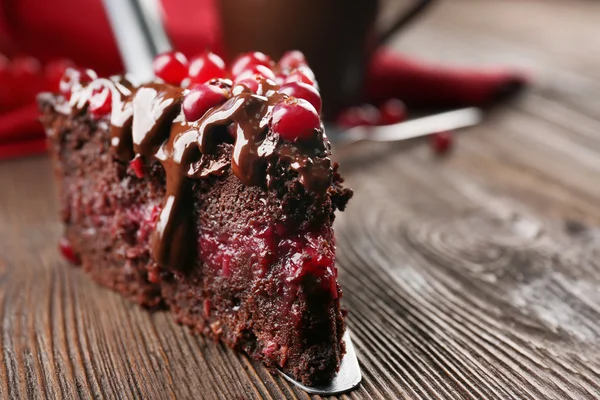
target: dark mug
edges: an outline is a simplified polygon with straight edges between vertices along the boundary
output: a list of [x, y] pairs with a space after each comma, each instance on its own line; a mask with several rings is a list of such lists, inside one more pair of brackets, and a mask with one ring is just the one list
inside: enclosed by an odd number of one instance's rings
[[332, 119], [345, 107], [355, 104], [359, 101], [364, 79], [366, 64], [375, 49], [406, 24], [426, 9], [433, 0], [414, 0], [409, 9], [400, 15], [390, 27], [383, 31], [378, 31], [376, 24], [380, 6], [379, 0], [219, 0], [226, 54], [229, 60], [240, 53], [256, 50], [261, 51], [277, 59], [287, 50], [298, 49], [304, 53], [317, 78], [323, 99], [323, 110], [325, 118]]

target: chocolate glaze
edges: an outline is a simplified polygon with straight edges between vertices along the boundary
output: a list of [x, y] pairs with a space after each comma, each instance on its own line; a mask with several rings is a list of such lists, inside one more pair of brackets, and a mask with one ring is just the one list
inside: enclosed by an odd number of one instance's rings
[[[322, 128], [316, 131], [312, 140], [301, 142], [286, 142], [268, 128], [273, 107], [288, 96], [277, 93], [278, 85], [265, 79], [260, 81], [258, 94], [251, 93], [244, 85], [234, 87], [228, 100], [221, 105], [210, 109], [199, 121], [187, 121], [181, 107], [186, 91], [182, 88], [160, 83], [152, 83], [136, 87], [123, 78], [96, 79], [86, 87], [77, 88], [69, 100], [56, 103], [55, 110], [65, 113], [78, 113], [84, 110], [94, 89], [103, 86], [108, 87], [112, 93], [111, 144], [117, 158], [127, 162], [135, 156], [158, 160], [166, 172], [166, 195], [152, 240], [152, 255], [157, 263], [169, 269], [187, 270], [194, 265], [197, 255], [197, 235], [193, 223], [193, 180], [224, 174], [231, 163], [231, 171], [246, 185], [262, 185], [266, 187], [277, 177], [268, 175], [269, 165], [281, 164], [296, 172], [300, 183], [317, 196], [323, 196], [331, 184], [333, 175], [329, 142]], [[212, 83], [231, 90], [231, 81], [219, 80]]]

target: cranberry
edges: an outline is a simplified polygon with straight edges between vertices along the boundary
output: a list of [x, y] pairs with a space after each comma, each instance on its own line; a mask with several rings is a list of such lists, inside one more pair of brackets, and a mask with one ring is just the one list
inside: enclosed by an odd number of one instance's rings
[[306, 58], [302, 52], [297, 50], [292, 50], [294, 51], [289, 51], [284, 54], [279, 61], [279, 65], [281, 69], [285, 69], [292, 70], [301, 66], [306, 66], [307, 64]]
[[242, 54], [235, 59], [231, 65], [231, 73], [234, 78], [242, 72], [250, 67], [254, 65], [262, 65], [270, 68], [273, 64], [271, 58], [263, 53], [259, 52], [250, 52], [248, 53]]
[[101, 117], [110, 113], [112, 108], [112, 94], [110, 89], [105, 86], [94, 89], [91, 95], [89, 102], [89, 110], [92, 116], [96, 118]]
[[182, 104], [184, 115], [188, 121], [195, 121], [199, 119], [211, 108], [225, 102], [228, 97], [228, 92], [214, 85], [202, 84], [193, 88], [185, 97]]
[[71, 92], [74, 87], [82, 83], [89, 83], [98, 77], [95, 72], [89, 69], [71, 68], [67, 68], [59, 84], [59, 89], [60, 93], [64, 95], [68, 99], [70, 98]]
[[369, 126], [376, 125], [380, 119], [379, 112], [373, 105], [363, 105], [359, 106], [351, 107], [341, 113], [337, 119], [337, 123], [342, 126], [348, 128], [358, 126]]
[[321, 123], [319, 115], [313, 106], [307, 100], [289, 97], [276, 105], [273, 110], [271, 125], [274, 132], [280, 135], [281, 138], [288, 141], [303, 140], [309, 139], [313, 136], [315, 131], [321, 127]]
[[57, 59], [51, 61], [45, 66], [44, 71], [45, 82], [47, 90], [54, 92], [58, 91], [60, 82], [66, 70], [71, 67], [75, 66], [71, 60], [67, 59]]
[[161, 282], [160, 266], [154, 265], [148, 268], [147, 278], [150, 283], [152, 283], [157, 284]]
[[186, 76], [188, 72], [188, 60], [182, 52], [171, 51], [160, 54], [153, 59], [153, 67], [155, 75], [167, 83], [175, 85], [179, 85]]
[[390, 99], [383, 104], [380, 108], [380, 118], [379, 125], [389, 125], [401, 122], [406, 119], [406, 111], [404, 103], [398, 99]]
[[312, 70], [306, 66], [301, 66], [291, 72], [285, 79], [285, 83], [296, 82], [302, 82], [311, 85], [316, 85], [316, 79], [314, 74]]
[[140, 155], [136, 155], [134, 159], [129, 162], [130, 166], [137, 178], [141, 179], [145, 176], [143, 159]]
[[276, 76], [270, 68], [263, 65], [252, 65], [242, 71], [236, 77], [235, 75], [235, 80], [238, 81], [246, 79], [251, 77], [255, 75], [258, 75], [264, 78], [274, 81], [276, 80]]
[[430, 140], [429, 142], [431, 147], [436, 154], [441, 155], [446, 154], [451, 148], [453, 144], [453, 136], [452, 132], [447, 131], [443, 131], [430, 135]]
[[[244, 79], [243, 79], [237, 82], [236, 85], [242, 85], [248, 88], [251, 92], [256, 94], [258, 91], [260, 85], [259, 80], [256, 75], [255, 77], [251, 77]], [[238, 92], [234, 90], [234, 92], [236, 92], [237, 93]]]
[[63, 237], [59, 240], [59, 250], [65, 259], [74, 265], [81, 265], [81, 260], [78, 254], [74, 250], [71, 245], [70, 241], [67, 238]]
[[322, 100], [320, 95], [318, 91], [311, 85], [301, 82], [291, 82], [282, 86], [279, 90], [280, 93], [286, 94], [289, 96], [299, 98], [306, 100], [311, 103], [316, 110], [320, 115], [321, 111], [322, 105]]
[[207, 52], [192, 59], [189, 64], [188, 75], [192, 82], [199, 83], [204, 83], [215, 78], [224, 78], [226, 75], [225, 63], [219, 56], [211, 52]]

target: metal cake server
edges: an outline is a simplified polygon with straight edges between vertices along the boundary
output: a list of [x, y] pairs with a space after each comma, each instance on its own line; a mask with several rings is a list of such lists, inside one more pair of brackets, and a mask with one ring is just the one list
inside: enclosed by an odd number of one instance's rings
[[[105, 9], [107, 13], [128, 75], [132, 76], [137, 82], [150, 82], [154, 77], [152, 66], [152, 59], [159, 53], [170, 50], [171, 46], [160, 17], [160, 7], [156, 0], [103, 0]], [[340, 370], [329, 384], [314, 387], [306, 386], [280, 371], [287, 380], [309, 393], [328, 395], [334, 395], [352, 390], [360, 384], [362, 377], [355, 350], [350, 338], [350, 333], [347, 329], [343, 339], [346, 346], [346, 353], [342, 360]]]
[[346, 348], [346, 353], [341, 361], [340, 369], [330, 383], [314, 386], [307, 386], [297, 381], [292, 377], [279, 370], [280, 374], [287, 380], [303, 390], [311, 394], [317, 394], [329, 396], [335, 395], [350, 391], [358, 386], [362, 379], [362, 375], [354, 347], [350, 337], [350, 331], [347, 327], [343, 338]]
[[429, 135], [438, 132], [454, 130], [479, 124], [483, 119], [484, 112], [478, 108], [472, 107], [436, 114], [386, 126], [379, 126], [375, 127], [363, 126], [354, 127], [349, 129], [343, 130], [336, 126], [325, 125], [328, 138], [335, 144], [348, 144], [360, 141], [389, 142], [401, 141]]

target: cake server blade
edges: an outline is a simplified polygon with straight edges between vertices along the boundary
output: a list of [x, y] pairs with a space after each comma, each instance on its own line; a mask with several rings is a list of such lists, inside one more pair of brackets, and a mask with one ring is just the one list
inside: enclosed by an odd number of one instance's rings
[[326, 126], [327, 135], [332, 142], [336, 144], [347, 144], [359, 141], [392, 142], [406, 140], [428, 135], [439, 132], [459, 129], [479, 124], [483, 119], [483, 112], [480, 108], [471, 107], [432, 115], [386, 126], [377, 126], [373, 127], [365, 126], [359, 126], [345, 130], [335, 126]]
[[149, 82], [155, 78], [152, 66], [152, 61], [157, 54], [171, 49], [171, 44], [162, 23], [160, 5], [154, 0], [103, 0], [104, 8], [108, 17], [121, 57], [126, 69], [127, 74], [137, 82], [142, 83]]
[[347, 328], [342, 340], [345, 342], [346, 352], [341, 362], [340, 369], [331, 381], [325, 384], [314, 386], [307, 386], [297, 381], [289, 375], [279, 370], [280, 374], [287, 380], [308, 393], [329, 396], [335, 395], [350, 391], [358, 386], [362, 379], [362, 375], [355, 350], [350, 337], [350, 330]]

